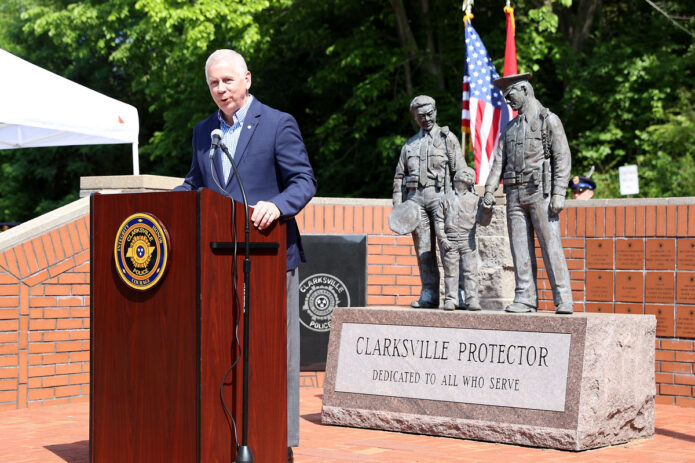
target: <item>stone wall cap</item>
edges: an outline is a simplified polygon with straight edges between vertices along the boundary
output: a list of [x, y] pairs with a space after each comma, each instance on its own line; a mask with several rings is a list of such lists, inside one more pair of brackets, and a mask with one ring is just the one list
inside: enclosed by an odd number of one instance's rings
[[143, 188], [163, 190], [169, 190], [183, 183], [184, 179], [182, 178], [153, 175], [122, 175], [118, 176], [88, 176], [80, 178], [80, 190], [87, 190], [118, 189], [136, 189]]
[[0, 252], [30, 240], [47, 232], [57, 228], [89, 213], [90, 207], [90, 198], [83, 198], [73, 202], [0, 233]]
[[695, 197], [671, 197], [667, 198], [621, 198], [601, 199], [579, 200], [567, 200], [565, 204], [566, 207], [596, 207], [619, 206], [637, 206], [660, 205], [678, 205], [695, 204]]
[[607, 319], [619, 317], [621, 320], [641, 318], [651, 318], [656, 319], [655, 315], [651, 314], [634, 314], [612, 313], [586, 312], [575, 312], [570, 315], [559, 315], [550, 310], [544, 310], [533, 313], [509, 313], [497, 310], [485, 310], [473, 312], [467, 311], [446, 312], [442, 310], [422, 309], [416, 309], [405, 306], [394, 306], [382, 305], [380, 306], [350, 307], [335, 307], [333, 312], [356, 310], [413, 312], [413, 313], [452, 316], [469, 316], [471, 317], [495, 315], [509, 317], [551, 317], [554, 319], [574, 319], [578, 318], [595, 319]]

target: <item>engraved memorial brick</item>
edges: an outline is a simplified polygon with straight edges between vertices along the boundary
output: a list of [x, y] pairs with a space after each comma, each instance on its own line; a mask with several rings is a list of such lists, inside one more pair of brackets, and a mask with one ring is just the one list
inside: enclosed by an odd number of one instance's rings
[[655, 270], [671, 270], [675, 269], [675, 239], [647, 239], [645, 255], [646, 261], [646, 269]]
[[677, 285], [676, 289], [677, 301], [680, 303], [695, 303], [695, 272], [677, 272]]
[[645, 304], [645, 313], [650, 314], [655, 316], [657, 321], [656, 330], [656, 335], [662, 337], [673, 337], [675, 325], [674, 320], [674, 305], [663, 305]]
[[613, 269], [613, 240], [609, 239], [591, 239], [587, 241], [587, 245], [586, 266], [590, 269]]
[[679, 305], [676, 309], [676, 337], [689, 338], [695, 338], [695, 306], [683, 306]]
[[641, 303], [621, 303], [615, 302], [615, 313], [626, 314], [640, 314], [644, 313], [643, 306]]
[[695, 239], [690, 238], [688, 239], [679, 239], [677, 246], [678, 247], [677, 254], [677, 264], [678, 270], [695, 270]]
[[613, 272], [607, 271], [586, 271], [586, 301], [613, 301]]
[[674, 272], [647, 272], [645, 280], [645, 302], [668, 302], [673, 303], [675, 296], [675, 276]]
[[623, 239], [615, 241], [615, 268], [619, 269], [636, 270], [644, 268], [644, 243], [642, 239]]
[[614, 313], [613, 303], [609, 302], [603, 302], [599, 303], [595, 302], [585, 302], [585, 312], [600, 313]]
[[615, 300], [623, 302], [639, 302], [643, 301], [644, 285], [643, 276], [642, 272], [615, 272]]

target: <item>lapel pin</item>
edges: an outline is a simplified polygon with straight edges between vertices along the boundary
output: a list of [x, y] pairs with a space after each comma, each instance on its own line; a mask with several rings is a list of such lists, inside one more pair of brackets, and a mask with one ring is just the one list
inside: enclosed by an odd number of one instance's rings
[[250, 130], [251, 129], [251, 125], [248, 125], [247, 128], [248, 129]]

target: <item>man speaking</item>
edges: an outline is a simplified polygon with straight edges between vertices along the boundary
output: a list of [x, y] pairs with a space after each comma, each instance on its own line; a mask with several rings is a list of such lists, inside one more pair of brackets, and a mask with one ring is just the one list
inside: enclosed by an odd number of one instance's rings
[[222, 130], [222, 140], [229, 150], [245, 188], [249, 204], [255, 205], [251, 220], [254, 226], [263, 231], [278, 220], [286, 221], [287, 239], [287, 348], [288, 460], [292, 460], [291, 447], [299, 445], [299, 340], [298, 265], [305, 260], [298, 229], [294, 216], [300, 212], [316, 192], [316, 180], [296, 120], [290, 115], [264, 105], [250, 94], [251, 76], [243, 57], [233, 50], [221, 49], [211, 54], [205, 63], [205, 76], [210, 93], [219, 110], [195, 126], [193, 137], [193, 159], [184, 183], [173, 190], [195, 190], [201, 187], [220, 192], [215, 180], [224, 188], [224, 193], [241, 202], [242, 195], [228, 159], [225, 155], [215, 157], [215, 170], [211, 173], [209, 156], [212, 130]]

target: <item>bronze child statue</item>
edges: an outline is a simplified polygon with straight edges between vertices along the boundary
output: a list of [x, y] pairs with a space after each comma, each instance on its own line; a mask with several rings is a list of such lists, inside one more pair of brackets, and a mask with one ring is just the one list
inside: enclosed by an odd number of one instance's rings
[[[437, 210], [435, 220], [435, 228], [439, 243], [444, 272], [445, 292], [444, 310], [453, 310], [457, 308], [463, 308], [473, 311], [481, 310], [478, 294], [477, 279], [476, 244], [475, 238], [476, 222], [480, 221], [479, 207], [480, 197], [471, 189], [475, 182], [475, 171], [468, 166], [457, 172], [453, 180], [454, 184], [454, 190], [444, 195]], [[461, 300], [459, 285], [461, 279], [465, 296], [465, 302]]]

